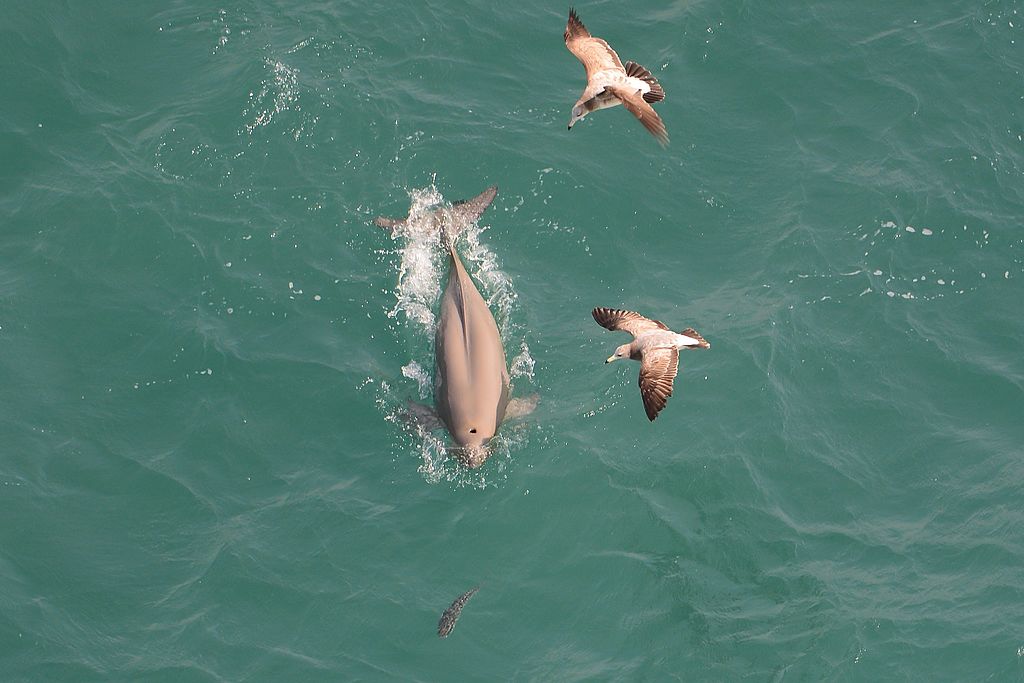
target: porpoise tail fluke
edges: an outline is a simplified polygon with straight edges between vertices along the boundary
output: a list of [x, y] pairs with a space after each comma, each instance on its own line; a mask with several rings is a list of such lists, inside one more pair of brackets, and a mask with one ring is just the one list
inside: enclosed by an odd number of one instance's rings
[[450, 220], [441, 221], [439, 227], [442, 232], [442, 236], [449, 249], [453, 249], [454, 242], [462, 231], [477, 221], [494, 200], [498, 189], [496, 185], [488, 188], [478, 195], [468, 200], [461, 200], [453, 202], [449, 212]]
[[650, 90], [642, 95], [643, 99], [649, 103], [659, 102], [665, 99], [665, 93], [661, 85], [649, 70], [633, 61], [627, 61], [624, 65], [627, 76], [637, 78], [645, 82], [650, 86]]
[[[429, 223], [425, 228], [429, 230], [440, 230], [445, 241], [451, 243], [469, 225], [478, 220], [483, 213], [493, 201], [497, 192], [497, 186], [491, 186], [475, 197], [467, 200], [461, 200], [453, 202], [450, 208], [439, 208], [428, 215]], [[376, 217], [374, 221], [376, 226], [394, 231], [407, 228], [413, 217], [411, 213], [407, 218]]]

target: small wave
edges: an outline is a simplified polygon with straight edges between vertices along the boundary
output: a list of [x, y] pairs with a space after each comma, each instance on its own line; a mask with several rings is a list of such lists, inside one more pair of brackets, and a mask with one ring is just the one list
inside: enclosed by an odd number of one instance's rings
[[288, 65], [280, 60], [267, 57], [264, 61], [264, 66], [268, 74], [261, 83], [259, 90], [249, 93], [249, 102], [242, 115], [246, 122], [244, 126], [245, 133], [252, 135], [259, 129], [269, 126], [280, 118], [287, 112], [293, 112], [293, 120], [287, 123], [289, 134], [296, 140], [310, 133], [318, 120], [317, 116], [304, 112], [300, 96], [299, 69]]
[[247, 132], [251, 134], [259, 127], [269, 125], [277, 115], [297, 105], [299, 98], [297, 86], [298, 78], [298, 70], [290, 67], [281, 62], [266, 58], [264, 64], [271, 73], [269, 77], [262, 82], [260, 90], [256, 94], [250, 93], [249, 105], [242, 115], [252, 120], [245, 126]]
[[863, 296], [882, 297], [899, 302], [929, 302], [957, 296], [967, 296], [998, 286], [1000, 281], [1009, 280], [1023, 272], [1020, 258], [1010, 256], [1013, 242], [1005, 243], [1006, 248], [1000, 250], [988, 228], [980, 226], [916, 226], [891, 219], [877, 221], [874, 229], [860, 223], [844, 240], [852, 254], [847, 264], [850, 269], [828, 267], [794, 273], [786, 284], [798, 292], [804, 305], [837, 304]]

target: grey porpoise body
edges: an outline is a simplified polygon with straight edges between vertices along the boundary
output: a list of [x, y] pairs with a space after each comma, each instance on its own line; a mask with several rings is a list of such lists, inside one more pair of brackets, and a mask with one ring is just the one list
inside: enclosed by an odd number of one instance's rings
[[463, 457], [470, 466], [481, 464], [486, 457], [485, 445], [496, 433], [504, 418], [509, 401], [509, 377], [504, 350], [495, 319], [454, 250], [453, 245], [448, 244], [451, 266], [447, 285], [441, 299], [440, 313], [435, 339], [436, 366], [434, 396], [437, 413], [454, 439], [464, 450]]
[[[471, 467], [481, 466], [491, 454], [487, 445], [507, 416], [527, 414], [536, 403], [536, 398], [515, 400], [510, 411], [510, 381], [504, 349], [496, 321], [453, 247], [458, 235], [471, 222], [477, 220], [494, 199], [498, 188], [492, 186], [473, 199], [454, 203], [450, 209], [439, 209], [431, 215], [429, 229], [439, 230], [449, 254], [450, 268], [447, 284], [441, 298], [440, 311], [435, 337], [435, 355], [436, 367], [434, 387], [435, 415], [449, 432], [459, 447], [454, 454]], [[396, 229], [407, 226], [407, 220], [378, 218], [376, 223], [382, 227]], [[427, 417], [423, 406], [412, 406], [421, 419]]]

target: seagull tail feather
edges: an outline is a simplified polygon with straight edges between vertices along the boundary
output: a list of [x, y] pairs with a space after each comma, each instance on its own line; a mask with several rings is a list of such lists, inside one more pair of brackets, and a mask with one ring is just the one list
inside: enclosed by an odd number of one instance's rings
[[692, 338], [698, 342], [697, 347], [699, 348], [706, 349], [710, 348], [710, 343], [705, 340], [697, 331], [692, 328], [687, 328], [679, 333], [683, 335]]
[[662, 101], [665, 97], [665, 93], [661, 85], [649, 70], [633, 61], [627, 61], [624, 66], [627, 76], [637, 78], [646, 82], [650, 87], [650, 91], [643, 94], [643, 98], [646, 102], [651, 103]]

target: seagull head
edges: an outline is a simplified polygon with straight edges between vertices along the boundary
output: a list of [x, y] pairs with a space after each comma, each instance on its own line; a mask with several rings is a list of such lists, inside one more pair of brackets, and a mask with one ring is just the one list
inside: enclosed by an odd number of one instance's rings
[[571, 116], [570, 120], [568, 124], [568, 128], [570, 131], [574, 124], [583, 118], [587, 113], [583, 106], [578, 104], [573, 107]]
[[622, 358], [629, 358], [631, 354], [630, 344], [623, 344], [616, 349], [615, 353], [606, 360], [606, 364]]

